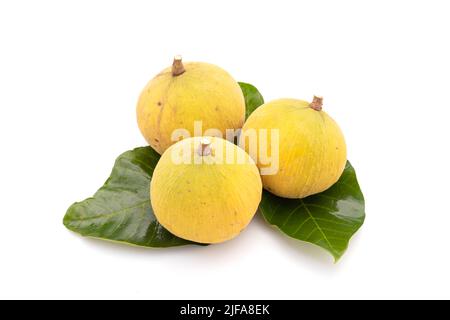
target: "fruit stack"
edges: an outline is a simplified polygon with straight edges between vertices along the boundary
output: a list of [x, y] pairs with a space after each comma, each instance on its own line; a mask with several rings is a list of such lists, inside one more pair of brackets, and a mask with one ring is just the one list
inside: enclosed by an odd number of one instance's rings
[[199, 243], [218, 243], [234, 238], [248, 225], [256, 212], [262, 197], [262, 188], [279, 197], [298, 199], [322, 192], [332, 186], [340, 177], [346, 165], [346, 146], [342, 132], [334, 120], [322, 110], [323, 102], [321, 97], [314, 97], [311, 102], [293, 99], [279, 99], [264, 104], [258, 108], [245, 120], [245, 101], [240, 86], [226, 71], [214, 65], [197, 62], [185, 62], [177, 55], [171, 67], [165, 69], [151, 80], [141, 93], [137, 107], [137, 119], [140, 130], [151, 147], [162, 155], [153, 173], [150, 191], [151, 205], [159, 223], [176, 236]]

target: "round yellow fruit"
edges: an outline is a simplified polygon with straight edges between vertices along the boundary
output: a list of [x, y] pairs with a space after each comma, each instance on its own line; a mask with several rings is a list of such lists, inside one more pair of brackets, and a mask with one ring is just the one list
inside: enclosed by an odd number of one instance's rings
[[[343, 134], [335, 121], [326, 113], [322, 109], [322, 98], [315, 97], [312, 103], [305, 101], [293, 99], [280, 99], [265, 104], [256, 109], [250, 116], [244, 125], [240, 139], [240, 144], [256, 162], [261, 172], [264, 188], [277, 196], [288, 198], [302, 198], [324, 191], [337, 182], [345, 167], [346, 161], [346, 146]], [[252, 148], [251, 135], [257, 137]], [[276, 166], [275, 170], [267, 170], [271, 166]], [[269, 173], [264, 174], [264, 169]]]
[[253, 161], [245, 151], [233, 144], [223, 139], [214, 137], [193, 137], [181, 141], [168, 148], [161, 157], [152, 176], [150, 192], [151, 204], [157, 219], [165, 228], [178, 237], [200, 243], [218, 243], [234, 238], [248, 225], [257, 210], [262, 194], [262, 184], [258, 169]]
[[[245, 119], [245, 101], [239, 85], [227, 72], [217, 66], [208, 63], [194, 62], [182, 63], [181, 58], [176, 56], [172, 67], [166, 68], [149, 82], [140, 95], [137, 107], [137, 120], [141, 132], [151, 147], [161, 154], [171, 145], [180, 139], [172, 136], [176, 129], [186, 129], [190, 136], [196, 136], [203, 135], [203, 131], [210, 129], [215, 129], [225, 138], [226, 129], [241, 129]], [[201, 130], [194, 131], [194, 124], [201, 120]]]

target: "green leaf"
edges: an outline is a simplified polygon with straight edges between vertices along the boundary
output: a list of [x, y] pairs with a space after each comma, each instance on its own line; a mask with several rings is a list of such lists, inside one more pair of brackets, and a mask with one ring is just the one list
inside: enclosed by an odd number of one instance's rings
[[263, 97], [256, 87], [250, 84], [242, 82], [239, 82], [239, 84], [243, 93], [245, 99], [246, 109], [246, 118], [258, 107], [263, 104], [264, 104], [264, 100]]
[[63, 221], [64, 225], [69, 229], [82, 235], [141, 246], [150, 247], [166, 247], [193, 244], [191, 242], [181, 239], [171, 234], [158, 223], [151, 207], [149, 190], [151, 177], [154, 169], [160, 156], [151, 147], [141, 147], [124, 153], [118, 157], [110, 176], [102, 187], [97, 191], [93, 197], [73, 204], [68, 210]]
[[301, 199], [287, 199], [278, 197], [264, 190], [260, 209], [266, 221], [277, 227], [284, 233], [293, 238], [315, 244], [329, 251], [337, 261], [344, 253], [352, 236], [362, 225], [365, 219], [364, 198], [357, 181], [354, 169], [348, 161], [344, 171], [338, 182], [324, 192]]

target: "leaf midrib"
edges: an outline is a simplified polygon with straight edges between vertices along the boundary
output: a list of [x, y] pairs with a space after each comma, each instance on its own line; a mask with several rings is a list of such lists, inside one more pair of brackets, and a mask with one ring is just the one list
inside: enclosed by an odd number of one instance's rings
[[150, 201], [148, 200], [147, 200], [140, 202], [140, 203], [130, 207], [125, 208], [106, 214], [99, 215], [87, 217], [73, 218], [70, 219], [73, 221], [85, 221], [92, 220], [100, 218], [108, 218], [113, 217], [129, 210], [135, 209], [145, 205]]
[[329, 240], [320, 226], [312, 214], [307, 206], [303, 200], [300, 200], [302, 206], [304, 207], [311, 219], [313, 221], [317, 228], [319, 230], [327, 244], [333, 252], [337, 254], [336, 250], [335, 249], [331, 244]]

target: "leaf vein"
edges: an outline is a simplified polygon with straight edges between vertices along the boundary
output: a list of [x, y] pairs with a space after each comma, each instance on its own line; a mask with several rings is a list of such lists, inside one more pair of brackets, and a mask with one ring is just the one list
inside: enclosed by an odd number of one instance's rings
[[101, 218], [108, 218], [113, 217], [117, 215], [133, 209], [135, 209], [145, 205], [149, 203], [149, 201], [147, 200], [145, 201], [133, 206], [125, 208], [115, 211], [105, 214], [98, 215], [92, 216], [75, 218], [71, 218], [72, 221], [86, 221], [93, 220]]

